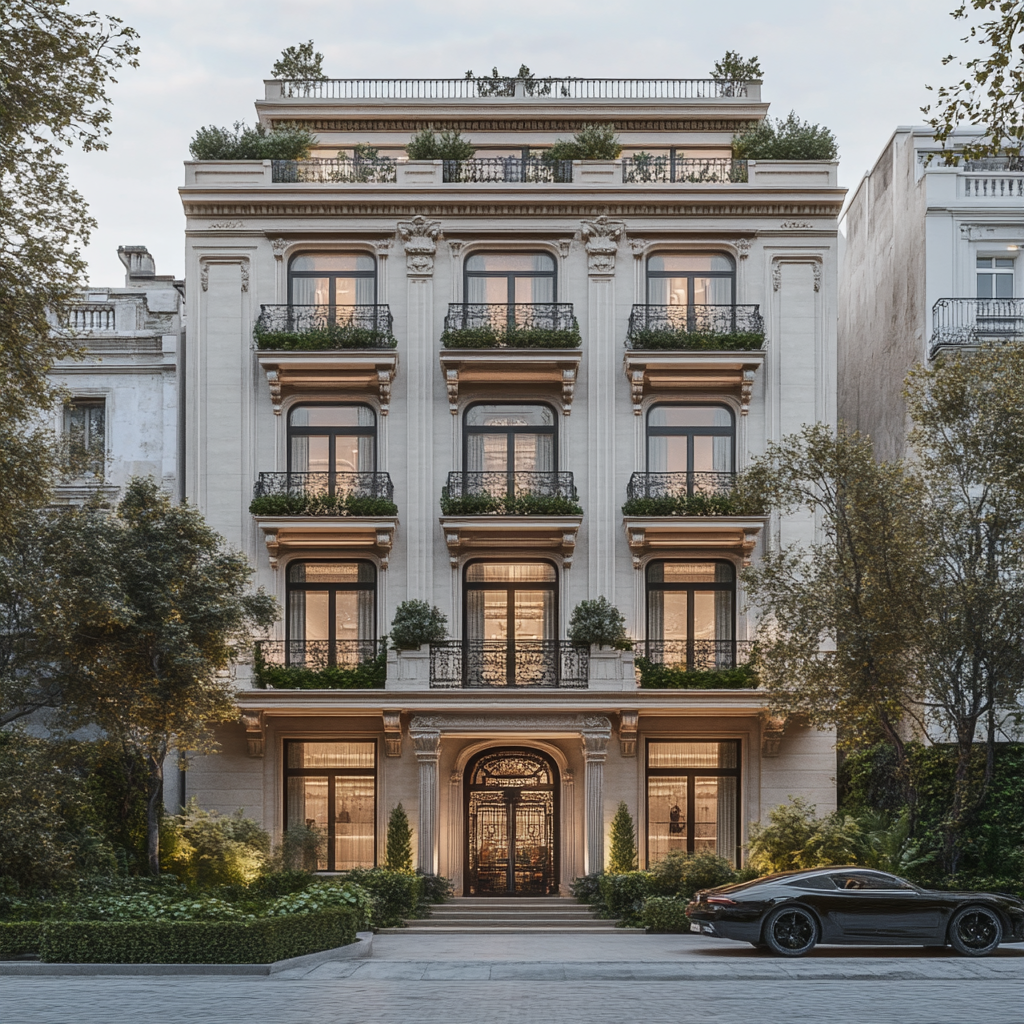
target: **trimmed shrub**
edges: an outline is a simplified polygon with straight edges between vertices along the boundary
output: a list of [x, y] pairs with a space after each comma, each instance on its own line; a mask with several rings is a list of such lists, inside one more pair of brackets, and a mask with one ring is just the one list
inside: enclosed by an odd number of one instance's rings
[[559, 495], [541, 495], [525, 493], [514, 495], [469, 494], [453, 498], [444, 487], [442, 491], [441, 504], [442, 515], [582, 515], [583, 510], [578, 501]]
[[256, 516], [360, 516], [365, 517], [394, 516], [398, 514], [398, 508], [393, 500], [383, 497], [363, 496], [352, 494], [329, 495], [307, 494], [270, 494], [253, 498], [249, 507], [250, 514]]
[[316, 669], [300, 666], [268, 665], [257, 653], [254, 659], [254, 671], [253, 680], [255, 688], [296, 689], [342, 689], [385, 688], [387, 668], [387, 655], [386, 644], [382, 643], [379, 652], [374, 658], [350, 668], [337, 665]]
[[652, 880], [652, 891], [664, 896], [676, 897], [688, 901], [695, 892], [731, 883], [737, 880], [729, 861], [710, 853], [688, 854], [681, 851], [672, 851], [650, 869]]
[[412, 868], [412, 832], [407, 815], [402, 804], [398, 803], [392, 810], [390, 814], [387, 828], [386, 847], [386, 868], [392, 871], [410, 872]]
[[744, 501], [741, 496], [732, 493], [716, 494], [706, 494], [698, 492], [692, 495], [645, 497], [628, 498], [622, 506], [622, 515], [641, 516], [710, 516], [755, 515], [762, 514], [764, 509], [753, 507], [749, 500]]
[[403, 926], [404, 919], [416, 917], [421, 904], [424, 887], [423, 877], [409, 872], [392, 871], [385, 868], [357, 869], [345, 873], [345, 881], [354, 883], [369, 891], [373, 899], [372, 924], [374, 928]]
[[413, 160], [440, 160], [457, 161], [471, 159], [477, 150], [468, 140], [463, 139], [459, 130], [447, 130], [436, 133], [432, 126], [428, 126], [412, 137], [406, 147], [407, 156]]
[[764, 344], [764, 334], [753, 332], [736, 332], [722, 333], [678, 330], [651, 327], [638, 329], [630, 335], [633, 350], [689, 350], [712, 351], [757, 351], [762, 349]]
[[652, 893], [652, 875], [645, 871], [634, 871], [620, 874], [606, 874], [602, 876], [600, 884], [601, 893], [608, 916], [620, 918], [622, 926], [631, 927], [639, 924], [644, 902]]
[[[274, 899], [306, 889], [317, 880], [311, 870], [284, 867], [284, 870], [275, 870], [261, 876], [252, 882], [246, 889], [245, 896], [257, 899], [263, 898]], [[299, 828], [285, 830], [284, 838], [293, 832], [300, 832]], [[300, 831], [323, 831], [304, 828]]]
[[43, 923], [35, 921], [0, 921], [0, 959], [6, 959], [25, 954], [38, 954], [41, 940]]
[[769, 116], [748, 131], [733, 138], [733, 153], [735, 158], [754, 160], [836, 160], [838, 155], [837, 140], [833, 132], [823, 126], [801, 121], [792, 110], [785, 120], [777, 118], [774, 124]]
[[51, 921], [43, 925], [39, 953], [45, 963], [267, 963], [346, 945], [355, 942], [358, 914], [349, 907], [333, 907], [316, 912], [243, 921]]
[[509, 327], [497, 327], [493, 326], [454, 328], [444, 331], [441, 338], [441, 347], [452, 349], [477, 349], [502, 347], [513, 348], [564, 349], [581, 347], [581, 337], [578, 325], [571, 328]]
[[269, 834], [253, 819], [245, 817], [242, 808], [230, 817], [214, 811], [201, 810], [194, 798], [182, 814], [165, 818], [162, 824], [160, 840], [162, 866], [188, 885], [205, 887], [223, 884], [247, 884], [259, 875], [270, 858], [271, 842]]
[[620, 801], [611, 826], [611, 849], [609, 859], [609, 872], [617, 874], [635, 871], [637, 866], [637, 855], [636, 838], [634, 822], [625, 801]]
[[556, 141], [548, 150], [543, 153], [543, 158], [548, 161], [575, 160], [610, 160], [617, 159], [621, 153], [622, 147], [614, 125], [591, 124], [587, 123], [569, 140], [561, 139]]
[[641, 914], [641, 923], [648, 932], [669, 933], [685, 933], [690, 931], [690, 923], [684, 912], [689, 900], [683, 898], [670, 896], [647, 898]]
[[654, 662], [639, 656], [634, 662], [640, 675], [640, 687], [645, 688], [676, 689], [700, 689], [704, 690], [725, 689], [756, 689], [759, 684], [759, 679], [753, 667], [749, 663], [730, 669], [699, 671], [691, 671]]
[[751, 824], [748, 852], [750, 865], [764, 872], [805, 869], [836, 864], [860, 863], [864, 837], [859, 823], [851, 816], [838, 811], [819, 819], [814, 808], [801, 798], [791, 798], [790, 804], [777, 806], [769, 812], [767, 825], [757, 822]]
[[423, 884], [423, 891], [422, 900], [424, 905], [443, 903], [452, 898], [454, 894], [454, 888], [451, 880], [443, 876], [430, 874], [420, 874]]
[[446, 616], [436, 607], [423, 600], [412, 599], [404, 601], [397, 607], [391, 628], [390, 635], [393, 648], [400, 650], [413, 649], [429, 643], [442, 641], [447, 638]]
[[316, 135], [303, 126], [289, 125], [274, 128], [269, 131], [260, 123], [251, 128], [240, 122], [234, 122], [234, 130], [222, 127], [206, 126], [198, 129], [189, 146], [193, 160], [296, 160], [308, 158], [311, 149], [317, 142]]
[[573, 610], [567, 632], [567, 638], [575, 644], [588, 646], [594, 644], [609, 646], [617, 650], [627, 651], [632, 649], [632, 642], [626, 632], [625, 619], [621, 612], [602, 595], [595, 599], [582, 600]]
[[575, 878], [569, 886], [571, 895], [580, 902], [593, 906], [603, 905], [603, 900], [601, 892], [601, 881], [604, 872], [598, 872]]
[[254, 330], [254, 339], [259, 350], [308, 351], [395, 348], [398, 340], [388, 331], [351, 324], [335, 324], [303, 330], [278, 330], [262, 327], [258, 323]]

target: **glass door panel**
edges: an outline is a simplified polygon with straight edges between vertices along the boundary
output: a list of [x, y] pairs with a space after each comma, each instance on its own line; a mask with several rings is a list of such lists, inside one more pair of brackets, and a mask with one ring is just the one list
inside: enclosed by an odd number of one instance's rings
[[[287, 781], [288, 828], [310, 827], [320, 829], [326, 837], [329, 827], [328, 802], [328, 779], [324, 777], [291, 777]], [[316, 870], [327, 870], [326, 850], [323, 856], [317, 861]]]
[[335, 776], [335, 787], [335, 870], [341, 871], [374, 866], [374, 778], [365, 776]]
[[[516, 472], [541, 472], [548, 473], [554, 470], [554, 437], [550, 434], [515, 434], [514, 439], [514, 468]], [[536, 486], [534, 481], [528, 481], [526, 487]]]
[[719, 778], [696, 777], [694, 781], [694, 853], [717, 853], [718, 843]]
[[296, 305], [305, 305], [309, 304], [326, 305], [330, 303], [330, 278], [297, 277], [292, 279], [292, 303]]
[[470, 888], [477, 895], [502, 895], [509, 891], [509, 849], [508, 810], [503, 789], [489, 792], [475, 792], [470, 795], [469, 828], [471, 857]]
[[670, 852], [676, 850], [685, 852], [687, 848], [688, 777], [652, 776], [648, 778], [648, 821], [649, 837], [648, 858], [652, 864], [662, 859]]
[[518, 798], [512, 806], [515, 819], [515, 893], [520, 894], [544, 895], [548, 892], [553, 874], [553, 867], [550, 862], [550, 855], [553, 848], [551, 833], [553, 825], [553, 793], [549, 790], [535, 793], [525, 789], [519, 791]]

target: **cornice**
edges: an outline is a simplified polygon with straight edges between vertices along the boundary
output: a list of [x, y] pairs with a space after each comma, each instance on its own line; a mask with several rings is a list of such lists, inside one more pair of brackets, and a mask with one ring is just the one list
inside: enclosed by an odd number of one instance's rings
[[430, 115], [365, 118], [338, 118], [281, 116], [269, 118], [271, 125], [277, 122], [299, 124], [314, 132], [415, 132], [429, 122], [436, 130], [456, 130], [468, 132], [577, 132], [587, 123], [603, 122], [612, 123], [619, 132], [737, 132], [758, 122], [749, 112], [738, 112], [732, 116], [719, 115], [713, 118], [642, 118], [617, 116], [613, 111], [605, 114], [592, 114], [568, 118], [563, 114], [548, 118], [538, 117], [525, 118], [439, 117]]

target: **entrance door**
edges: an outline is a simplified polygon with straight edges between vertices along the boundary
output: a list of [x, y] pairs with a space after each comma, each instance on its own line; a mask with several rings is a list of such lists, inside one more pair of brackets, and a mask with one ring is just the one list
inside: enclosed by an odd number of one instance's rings
[[558, 892], [556, 847], [557, 823], [557, 770], [545, 756], [535, 751], [519, 749], [487, 751], [479, 756], [467, 768], [467, 877], [464, 895], [482, 896], [549, 895]]

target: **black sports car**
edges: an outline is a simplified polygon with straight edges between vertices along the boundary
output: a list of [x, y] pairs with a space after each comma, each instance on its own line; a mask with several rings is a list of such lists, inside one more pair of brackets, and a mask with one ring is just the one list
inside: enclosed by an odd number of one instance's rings
[[1011, 895], [977, 892], [949, 892], [923, 889], [891, 874], [855, 867], [830, 867], [773, 874], [754, 880], [698, 892], [685, 909], [692, 931], [750, 943], [781, 956], [796, 957], [808, 953], [817, 943], [842, 944], [949, 946], [966, 956], [982, 956], [993, 952], [1001, 942], [1024, 942], [1024, 901]]

